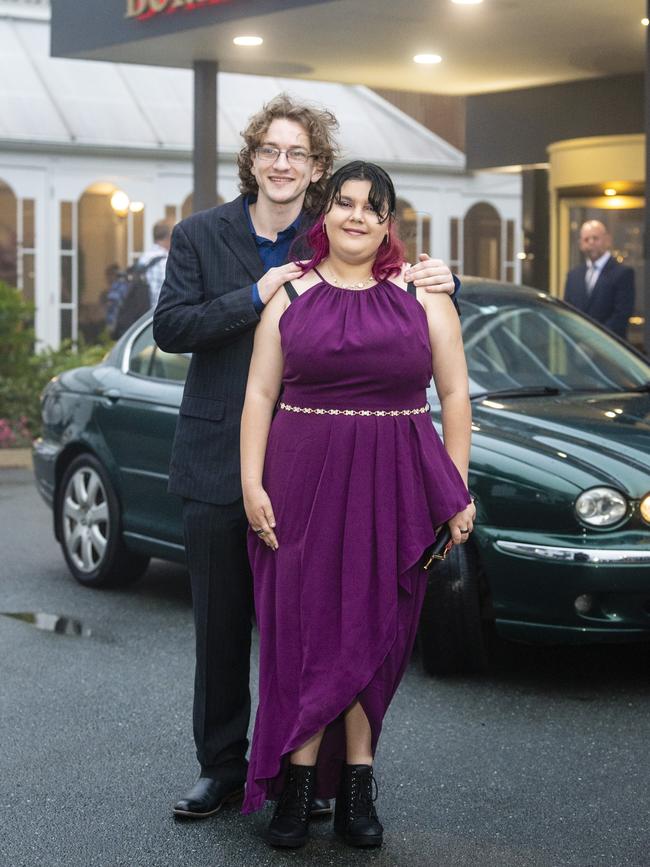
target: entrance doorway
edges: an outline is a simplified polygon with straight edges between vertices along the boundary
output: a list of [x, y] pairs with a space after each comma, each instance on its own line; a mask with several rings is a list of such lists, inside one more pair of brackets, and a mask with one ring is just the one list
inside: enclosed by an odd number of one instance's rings
[[612, 238], [612, 254], [618, 261], [634, 269], [636, 294], [634, 312], [629, 321], [627, 340], [638, 349], [644, 352], [644, 321], [649, 312], [644, 309], [644, 282], [643, 232], [645, 200], [642, 196], [601, 196], [578, 198], [564, 198], [560, 200], [559, 262], [562, 288], [566, 272], [583, 261], [578, 245], [580, 227], [586, 220], [599, 220], [607, 227]]

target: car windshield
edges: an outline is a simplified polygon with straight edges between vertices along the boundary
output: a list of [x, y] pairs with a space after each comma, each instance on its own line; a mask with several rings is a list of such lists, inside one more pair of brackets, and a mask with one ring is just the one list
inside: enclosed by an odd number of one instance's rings
[[650, 365], [582, 316], [542, 292], [510, 292], [507, 287], [495, 288], [480, 294], [475, 290], [460, 295], [464, 342], [470, 379], [470, 395], [476, 396], [499, 392], [506, 394], [538, 395], [572, 391], [640, 391], [650, 380]]

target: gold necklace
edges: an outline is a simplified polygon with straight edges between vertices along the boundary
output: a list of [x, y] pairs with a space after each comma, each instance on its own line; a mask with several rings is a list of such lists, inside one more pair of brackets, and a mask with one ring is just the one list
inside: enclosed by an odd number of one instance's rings
[[347, 283], [335, 275], [329, 264], [328, 263], [327, 269], [335, 286], [348, 289], [363, 289], [368, 284], [369, 284], [376, 280], [372, 274], [367, 278], [363, 280], [355, 282]]

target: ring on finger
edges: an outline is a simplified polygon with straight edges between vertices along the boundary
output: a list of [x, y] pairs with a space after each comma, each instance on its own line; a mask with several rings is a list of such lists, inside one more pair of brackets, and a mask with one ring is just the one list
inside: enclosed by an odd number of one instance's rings
[[463, 528], [459, 528], [460, 533], [463, 534], [469, 534], [469, 532], [470, 532], [468, 528], [462, 529]]
[[266, 531], [262, 528], [259, 529], [254, 531], [256, 534], [260, 536], [265, 534]]

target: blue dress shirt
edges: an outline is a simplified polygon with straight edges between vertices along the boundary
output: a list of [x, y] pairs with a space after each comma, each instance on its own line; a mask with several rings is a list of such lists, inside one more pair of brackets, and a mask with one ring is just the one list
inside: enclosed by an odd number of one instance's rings
[[[287, 262], [291, 245], [296, 236], [301, 220], [300, 214], [293, 223], [285, 229], [279, 232], [275, 241], [261, 236], [256, 233], [250, 214], [249, 205], [256, 199], [248, 197], [244, 199], [244, 207], [249, 226], [261, 260], [266, 269], [283, 265]], [[260, 297], [257, 282], [252, 288], [253, 303], [257, 313], [261, 313], [265, 306]]]

